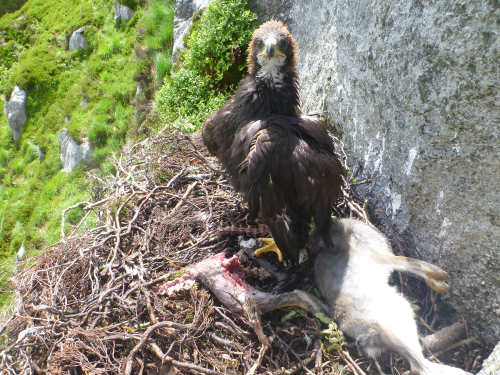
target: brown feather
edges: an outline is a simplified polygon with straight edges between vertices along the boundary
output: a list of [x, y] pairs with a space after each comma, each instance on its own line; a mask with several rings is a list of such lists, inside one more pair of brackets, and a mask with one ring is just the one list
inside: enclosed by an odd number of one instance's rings
[[249, 51], [247, 59], [248, 71], [250, 75], [254, 75], [259, 70], [260, 66], [257, 60], [254, 46], [257, 39], [264, 39], [271, 34], [276, 35], [278, 38], [287, 40], [289, 44], [289, 52], [292, 57], [288, 64], [283, 71], [284, 74], [288, 74], [292, 72], [297, 73], [299, 64], [297, 43], [288, 30], [287, 26], [280, 21], [271, 20], [262, 24], [254, 33], [252, 39], [249, 44], [248, 51]]
[[265, 23], [254, 32], [248, 55], [248, 75], [241, 83], [235, 94], [216, 112], [207, 117], [203, 126], [203, 139], [209, 151], [218, 157], [226, 171], [234, 188], [245, 196], [249, 204], [249, 219], [259, 216], [268, 226], [277, 245], [285, 257], [294, 264], [298, 263], [299, 248], [307, 241], [308, 226], [313, 217], [319, 234], [327, 237], [332, 205], [336, 200], [346, 174], [346, 169], [335, 153], [334, 146], [328, 134], [328, 126], [324, 121], [303, 115], [299, 105], [298, 82], [298, 62], [297, 45], [286, 26], [278, 21], [272, 20]]

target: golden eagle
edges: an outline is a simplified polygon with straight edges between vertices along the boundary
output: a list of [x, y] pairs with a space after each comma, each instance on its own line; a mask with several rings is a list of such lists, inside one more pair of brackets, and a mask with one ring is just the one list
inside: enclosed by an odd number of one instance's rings
[[298, 265], [299, 251], [307, 241], [309, 224], [313, 218], [317, 233], [328, 239], [328, 230], [331, 219], [331, 207], [336, 200], [346, 174], [346, 169], [335, 153], [334, 145], [328, 133], [326, 121], [303, 115], [299, 107], [297, 59], [296, 43], [286, 27], [281, 22], [272, 20], [265, 23], [255, 31], [249, 46], [248, 67], [249, 74], [242, 80], [237, 91], [218, 111], [208, 116], [203, 125], [203, 140], [209, 151], [217, 156], [230, 177], [230, 182], [237, 191], [243, 194], [249, 205], [249, 219], [255, 219], [258, 215], [267, 224], [276, 244], [267, 246], [265, 251], [276, 251], [276, 245], [287, 260], [294, 266]]

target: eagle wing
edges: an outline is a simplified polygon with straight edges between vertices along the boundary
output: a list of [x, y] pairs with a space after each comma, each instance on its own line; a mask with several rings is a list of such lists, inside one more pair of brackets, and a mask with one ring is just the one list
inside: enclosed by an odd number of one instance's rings
[[326, 235], [330, 221], [331, 207], [337, 198], [346, 175], [346, 170], [342, 162], [335, 153], [334, 146], [328, 134], [327, 125], [324, 121], [308, 117], [269, 116], [266, 120], [249, 123], [237, 134], [231, 148], [231, 157], [237, 169], [239, 190], [246, 193], [250, 211], [250, 218], [256, 218], [258, 214], [269, 227], [277, 245], [287, 258], [298, 263], [298, 252], [307, 233], [308, 226], [313, 216], [317, 231]]

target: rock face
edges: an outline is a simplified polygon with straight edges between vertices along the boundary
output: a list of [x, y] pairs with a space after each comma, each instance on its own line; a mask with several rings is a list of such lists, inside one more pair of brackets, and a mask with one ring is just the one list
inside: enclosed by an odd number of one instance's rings
[[126, 6], [121, 4], [117, 1], [115, 0], [114, 2], [115, 16], [115, 20], [121, 19], [122, 20], [130, 20], [133, 16], [135, 12], [131, 9]]
[[58, 141], [61, 151], [61, 161], [63, 165], [63, 171], [69, 173], [76, 166], [84, 162], [89, 165], [92, 155], [92, 149], [90, 143], [86, 139], [80, 146], [75, 142], [72, 137], [67, 134], [67, 129], [62, 129], [59, 135]]
[[4, 110], [4, 114], [8, 119], [8, 123], [11, 129], [13, 136], [14, 141], [18, 140], [21, 136], [24, 124], [27, 120], [27, 113], [26, 109], [27, 93], [23, 90], [16, 86], [11, 96], [11, 99], [5, 103]]
[[[500, 338], [500, 204], [500, 138], [500, 68], [500, 8], [496, 2], [453, 1], [443, 2], [399, 1], [295, 0], [285, 14], [271, 15], [286, 21], [299, 45], [302, 102], [305, 112], [323, 112], [344, 141], [353, 167], [359, 161], [363, 167], [358, 179], [373, 175], [373, 183], [359, 186], [358, 190], [384, 211], [395, 226], [413, 255], [438, 265], [450, 273], [451, 293], [443, 298], [467, 317], [470, 325], [495, 344]], [[259, 8], [273, 10], [273, 6], [260, 4]]]
[[86, 49], [88, 45], [85, 37], [84, 33], [86, 29], [86, 26], [84, 26], [74, 32], [73, 33], [70, 39], [69, 46], [70, 51], [73, 51], [79, 49]]
[[248, 0], [247, 6], [250, 10], [257, 14], [258, 17], [257, 22], [259, 23], [263, 23], [271, 19], [279, 20], [283, 22], [289, 26], [293, 21], [290, 10], [297, 1], [281, 0]]
[[500, 374], [500, 342], [499, 342], [494, 349], [490, 356], [483, 363], [483, 369], [476, 375], [496, 375]]
[[175, 4], [174, 17], [174, 32], [173, 61], [177, 61], [180, 52], [184, 47], [183, 37], [188, 33], [189, 29], [193, 22], [193, 14], [198, 11], [205, 8], [210, 4], [210, 0], [177, 0]]

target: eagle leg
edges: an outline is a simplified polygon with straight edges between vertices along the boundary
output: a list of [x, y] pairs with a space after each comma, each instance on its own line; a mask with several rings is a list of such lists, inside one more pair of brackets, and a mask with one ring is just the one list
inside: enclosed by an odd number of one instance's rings
[[259, 238], [262, 242], [266, 244], [267, 245], [261, 248], [260, 248], [255, 251], [255, 255], [258, 257], [263, 254], [269, 252], [274, 252], [278, 255], [280, 263], [281, 262], [283, 262], [283, 256], [281, 252], [278, 248], [273, 239], [271, 238]]

